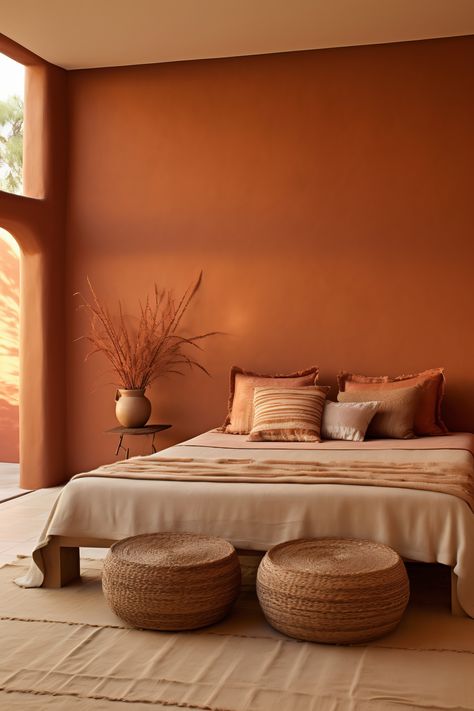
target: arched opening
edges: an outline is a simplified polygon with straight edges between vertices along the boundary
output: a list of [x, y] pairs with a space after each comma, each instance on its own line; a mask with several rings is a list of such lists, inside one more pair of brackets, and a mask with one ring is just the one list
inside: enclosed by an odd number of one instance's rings
[[[10, 232], [0, 226], [0, 502], [23, 493], [19, 487], [20, 473], [19, 413], [20, 401], [20, 335], [19, 331], [20, 315], [20, 247]], [[0, 190], [17, 195], [23, 194], [23, 138], [25, 66], [4, 54], [0, 54]]]
[[20, 403], [19, 380], [19, 350], [20, 292], [20, 250], [18, 244], [10, 233], [0, 227], [0, 500], [6, 500], [23, 492], [19, 488], [19, 409]]

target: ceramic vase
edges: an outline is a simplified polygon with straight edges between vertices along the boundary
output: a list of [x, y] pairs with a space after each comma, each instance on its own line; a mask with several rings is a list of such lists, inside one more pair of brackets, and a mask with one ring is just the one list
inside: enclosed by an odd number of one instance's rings
[[151, 404], [149, 400], [145, 395], [145, 389], [118, 389], [116, 396], [116, 417], [118, 421], [123, 427], [132, 428], [137, 428], [145, 426], [151, 414]]

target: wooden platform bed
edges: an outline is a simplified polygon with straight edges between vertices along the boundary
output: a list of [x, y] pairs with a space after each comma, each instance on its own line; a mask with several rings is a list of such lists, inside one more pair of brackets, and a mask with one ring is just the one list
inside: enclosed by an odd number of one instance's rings
[[29, 573], [17, 583], [26, 587], [60, 587], [80, 576], [80, 547], [108, 547], [118, 539], [141, 533], [161, 531], [195, 532], [225, 537], [243, 554], [259, 554], [281, 541], [305, 537], [350, 537], [377, 540], [394, 548], [407, 561], [445, 564], [452, 569], [452, 612], [474, 617], [474, 514], [470, 504], [474, 489], [474, 436], [465, 434], [409, 440], [382, 440], [358, 443], [345, 442], [301, 443], [249, 443], [245, 437], [210, 432], [151, 456], [110, 465], [75, 477], [63, 488], [33, 555], [34, 563]]
[[[45, 568], [43, 587], [53, 589], [60, 588], [80, 579], [80, 548], [108, 548], [117, 541], [108, 539], [74, 538], [59, 536], [52, 536], [49, 545], [42, 552]], [[455, 616], [467, 616], [460, 603], [457, 595], [458, 577], [451, 568], [451, 613]], [[266, 552], [244, 549], [237, 549], [239, 556], [249, 556], [262, 555]]]

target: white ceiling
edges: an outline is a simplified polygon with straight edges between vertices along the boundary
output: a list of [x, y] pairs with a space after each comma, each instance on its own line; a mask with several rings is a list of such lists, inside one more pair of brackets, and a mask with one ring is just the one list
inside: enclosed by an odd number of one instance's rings
[[282, 52], [310, 49], [394, 42], [474, 34], [474, 0], [0, 0], [0, 32], [53, 63], [68, 69], [88, 68]]

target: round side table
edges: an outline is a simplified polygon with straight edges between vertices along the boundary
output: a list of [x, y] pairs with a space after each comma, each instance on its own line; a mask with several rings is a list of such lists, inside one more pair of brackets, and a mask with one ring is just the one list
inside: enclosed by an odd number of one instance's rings
[[152, 424], [137, 428], [128, 428], [119, 426], [106, 430], [107, 435], [108, 434], [118, 435], [119, 439], [115, 454], [116, 457], [122, 449], [125, 453], [125, 458], [129, 459], [129, 447], [124, 446], [123, 442], [124, 436], [152, 436], [151, 447], [152, 453], [156, 453], [155, 440], [155, 436], [156, 434], [172, 427], [170, 424]]

